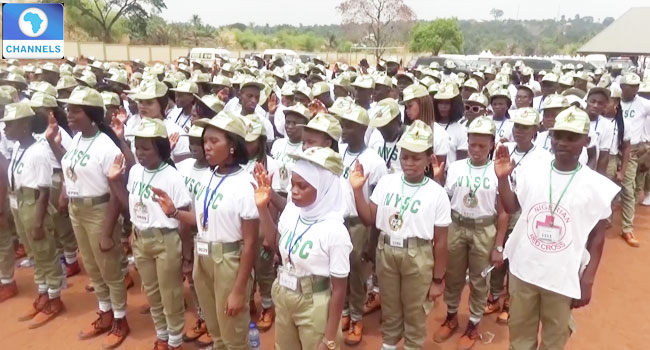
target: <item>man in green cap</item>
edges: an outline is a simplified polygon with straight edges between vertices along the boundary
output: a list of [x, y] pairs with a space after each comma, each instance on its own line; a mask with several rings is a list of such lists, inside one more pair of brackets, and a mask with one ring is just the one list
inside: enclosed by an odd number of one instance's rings
[[540, 343], [538, 336], [541, 327], [541, 346], [545, 349], [563, 349], [571, 333], [571, 310], [585, 306], [590, 302], [594, 280], [604, 247], [606, 220], [611, 213], [611, 203], [620, 188], [605, 177], [578, 162], [582, 150], [589, 141], [589, 116], [584, 112], [572, 106], [559, 114], [551, 131], [552, 141], [555, 152], [554, 159], [532, 163], [516, 172], [514, 190], [509, 180], [515, 167], [506, 146], [502, 145], [496, 150], [495, 164], [500, 200], [506, 211], [513, 214], [521, 210], [522, 216], [515, 226], [505, 247], [505, 253], [509, 260], [509, 289], [511, 304], [509, 323], [510, 350], [536, 349]]

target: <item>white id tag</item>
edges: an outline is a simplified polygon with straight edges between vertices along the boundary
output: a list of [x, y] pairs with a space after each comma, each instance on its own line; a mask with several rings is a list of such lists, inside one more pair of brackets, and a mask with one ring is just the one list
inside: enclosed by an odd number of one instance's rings
[[298, 277], [293, 274], [289, 271], [284, 268], [280, 267], [282, 268], [279, 268], [279, 281], [280, 285], [284, 287], [293, 291], [297, 291], [298, 287]]
[[16, 196], [10, 195], [9, 200], [10, 198], [10, 207], [13, 209], [18, 209], [18, 204]]
[[390, 237], [390, 242], [389, 244], [394, 247], [404, 248], [404, 240], [400, 238], [398, 238]]
[[143, 223], [148, 223], [149, 221], [149, 215], [147, 207], [142, 203], [136, 203], [134, 206], [134, 215], [133, 219], [138, 222]]
[[538, 239], [543, 242], [551, 243], [555, 243], [559, 242], [560, 236], [560, 228], [552, 226], [544, 226], [540, 225], [537, 229], [538, 229]]
[[209, 254], [209, 244], [210, 243], [206, 242], [197, 241], [196, 244], [197, 254], [200, 256], [208, 256]]

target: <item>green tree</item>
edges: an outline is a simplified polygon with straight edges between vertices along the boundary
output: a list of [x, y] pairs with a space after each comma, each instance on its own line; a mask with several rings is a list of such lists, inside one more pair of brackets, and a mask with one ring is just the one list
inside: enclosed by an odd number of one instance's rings
[[126, 17], [130, 17], [149, 18], [149, 8], [152, 13], [158, 13], [166, 7], [164, 0], [63, 0], [64, 4], [78, 10], [82, 15], [91, 19], [101, 27], [102, 35], [102, 39], [107, 42], [113, 42], [112, 29], [119, 19]]
[[434, 56], [439, 54], [443, 50], [450, 53], [459, 53], [463, 51], [463, 35], [459, 27], [457, 19], [453, 18], [447, 19], [438, 19], [429, 23], [421, 23], [415, 26], [411, 34], [409, 49], [414, 52], [431, 52]]
[[493, 20], [497, 21], [504, 15], [504, 11], [500, 9], [494, 8], [492, 8], [490, 12], [490, 15], [495, 19]]

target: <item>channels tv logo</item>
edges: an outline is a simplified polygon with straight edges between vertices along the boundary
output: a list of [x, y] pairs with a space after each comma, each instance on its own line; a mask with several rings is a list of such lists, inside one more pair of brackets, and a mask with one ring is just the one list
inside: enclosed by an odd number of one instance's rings
[[2, 8], [2, 20], [3, 58], [30, 59], [53, 59], [64, 58], [64, 15], [63, 4], [57, 3], [47, 4], [25, 3], [3, 3]]

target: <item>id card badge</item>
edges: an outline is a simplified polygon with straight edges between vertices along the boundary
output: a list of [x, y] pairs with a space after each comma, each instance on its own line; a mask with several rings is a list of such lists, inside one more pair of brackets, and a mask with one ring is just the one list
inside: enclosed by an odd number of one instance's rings
[[395, 247], [403, 248], [404, 246], [404, 239], [400, 238], [396, 238], [391, 236], [390, 239], [390, 246]]
[[298, 288], [298, 277], [292, 272], [287, 268], [281, 265], [278, 270], [279, 274], [279, 284], [284, 287], [293, 291], [296, 292]]
[[548, 215], [544, 223], [539, 223], [536, 228], [537, 228], [537, 238], [541, 241], [547, 243], [555, 243], [559, 242], [560, 238], [561, 228], [554, 225], [554, 220], [553, 216]]
[[9, 195], [10, 205], [11, 208], [14, 209], [18, 210], [18, 206], [17, 197], [14, 195]]
[[148, 223], [149, 221], [149, 215], [148, 210], [145, 204], [140, 202], [137, 202], [134, 206], [134, 218], [137, 222], [142, 223]]
[[209, 243], [207, 242], [198, 241], [196, 242], [196, 246], [197, 254], [200, 256], [208, 256], [209, 254]]

